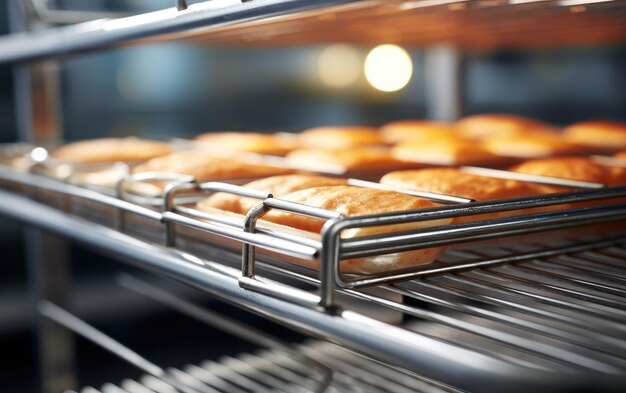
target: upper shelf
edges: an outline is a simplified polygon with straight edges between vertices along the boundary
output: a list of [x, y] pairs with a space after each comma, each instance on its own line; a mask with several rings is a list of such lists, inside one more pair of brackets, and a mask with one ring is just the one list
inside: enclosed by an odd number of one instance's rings
[[0, 63], [31, 60], [123, 45], [179, 39], [192, 39], [212, 44], [277, 45], [296, 45], [325, 42], [349, 42], [363, 44], [396, 43], [412, 46], [447, 44], [469, 49], [482, 49], [625, 43], [626, 39], [626, 1], [620, 0], [358, 0], [254, 0], [243, 2], [239, 0], [212, 0], [190, 6], [187, 10], [179, 11], [175, 8], [120, 19], [103, 19], [69, 26], [13, 35], [0, 39]]

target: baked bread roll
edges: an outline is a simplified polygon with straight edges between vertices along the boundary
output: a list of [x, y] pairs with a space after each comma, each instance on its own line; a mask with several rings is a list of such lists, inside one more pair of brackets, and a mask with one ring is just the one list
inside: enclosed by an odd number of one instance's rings
[[439, 137], [443, 135], [455, 135], [455, 130], [454, 125], [450, 123], [424, 120], [403, 120], [390, 123], [383, 126], [380, 131], [383, 141], [387, 143], [394, 144], [406, 141], [420, 141]]
[[220, 152], [248, 152], [272, 155], [284, 155], [298, 146], [294, 138], [273, 134], [250, 133], [244, 132], [219, 132], [217, 133], [209, 133], [200, 135], [195, 138], [198, 147], [202, 150]]
[[374, 128], [361, 126], [330, 126], [313, 128], [304, 131], [300, 134], [298, 139], [301, 146], [309, 148], [325, 148], [336, 149], [347, 148], [357, 146], [380, 145], [384, 143], [378, 130]]
[[440, 137], [417, 141], [409, 141], [401, 143], [392, 148], [392, 155], [396, 158], [400, 160], [440, 165], [477, 165], [497, 162], [499, 158], [483, 148], [481, 143], [476, 141], [465, 140], [453, 135], [449, 136], [442, 135]]
[[349, 171], [368, 170], [373, 170], [383, 168], [392, 168], [400, 166], [406, 166], [407, 163], [397, 159], [392, 156], [389, 150], [380, 148], [356, 148], [352, 149], [302, 149], [294, 150], [286, 156], [287, 161], [295, 165], [304, 164], [309, 164], [313, 167], [317, 164], [329, 164], [341, 167]]
[[615, 149], [626, 148], [626, 122], [595, 120], [577, 123], [569, 126], [564, 130], [563, 135], [565, 139], [573, 143], [588, 146], [606, 149]]
[[[199, 182], [214, 180], [237, 179], [261, 177], [289, 173], [293, 171], [287, 169], [274, 167], [257, 163], [250, 163], [212, 156], [204, 152], [196, 151], [181, 151], [165, 156], [152, 159], [135, 167], [132, 173], [154, 172], [187, 175], [192, 176]], [[135, 187], [142, 187], [140, 192], [152, 195], [157, 195], [161, 193], [165, 183], [159, 182], [152, 183], [137, 183]]]
[[[279, 198], [292, 192], [313, 187], [344, 185], [348, 182], [344, 179], [302, 174], [293, 174], [291, 175], [279, 175], [253, 181], [244, 185], [244, 187], [264, 192]], [[209, 207], [241, 214], [245, 215], [253, 207], [262, 202], [258, 199], [238, 196], [233, 194], [223, 193], [216, 193], [205, 199], [200, 201], [197, 205], [199, 209], [207, 211]]]
[[[566, 179], [594, 182], [609, 185], [622, 185], [626, 184], [626, 168], [608, 166], [600, 164], [586, 157], [560, 157], [556, 158], [539, 159], [527, 161], [512, 168], [513, 171], [537, 175], [556, 177]], [[563, 191], [564, 189], [556, 187], [552, 188]]]
[[[481, 176], [467, 173], [451, 168], [432, 168], [430, 169], [397, 171], [389, 173], [382, 177], [379, 183], [395, 187], [418, 190], [463, 197], [473, 199], [477, 201], [484, 201], [537, 195], [546, 192], [532, 184], [514, 180], [510, 180]], [[545, 208], [530, 209], [500, 212], [475, 216], [458, 217], [455, 221], [460, 223], [493, 218], [506, 217], [523, 214], [529, 214], [533, 212], [544, 211]]]
[[[348, 216], [353, 216], [427, 208], [437, 206], [427, 200], [392, 191], [362, 188], [347, 186], [327, 186], [304, 189], [290, 194], [284, 195], [281, 199], [338, 212]], [[442, 254], [444, 248], [440, 247], [341, 261], [341, 272], [360, 273], [377, 273], [415, 265], [431, 263]], [[348, 229], [342, 233], [342, 238], [353, 238], [406, 230], [413, 230], [432, 227], [452, 223], [452, 219], [437, 220], [363, 228]], [[265, 220], [301, 230], [310, 232], [319, 233], [325, 221], [321, 219], [304, 216], [282, 211], [272, 210], [262, 218]]]
[[583, 152], [584, 150], [581, 146], [565, 141], [559, 134], [548, 132], [531, 132], [523, 134], [494, 136], [484, 141], [483, 145], [486, 150], [496, 155], [512, 157], [530, 158], [541, 157], [545, 157], [555, 155], [574, 154]]
[[52, 157], [58, 160], [79, 163], [101, 163], [121, 161], [127, 162], [132, 161], [142, 161], [172, 153], [172, 148], [168, 143], [156, 141], [138, 139], [134, 138], [106, 138], [104, 139], [95, 139], [76, 142], [65, 145], [53, 151]]
[[536, 120], [525, 118], [520, 116], [504, 114], [480, 114], [467, 117], [457, 122], [456, 126], [460, 133], [465, 137], [475, 139], [486, 139], [494, 136], [505, 135], [515, 135], [524, 134], [530, 131], [554, 131], [548, 124]]

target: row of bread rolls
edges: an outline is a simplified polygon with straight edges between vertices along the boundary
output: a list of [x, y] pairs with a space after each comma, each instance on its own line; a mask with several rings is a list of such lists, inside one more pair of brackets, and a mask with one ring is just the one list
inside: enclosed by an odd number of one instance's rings
[[[206, 152], [196, 151], [170, 152], [165, 145], [158, 142], [135, 140], [127, 140], [120, 142], [107, 141], [108, 147], [115, 146], [115, 158], [121, 160], [154, 157], [133, 168], [136, 173], [148, 172], [173, 173], [192, 175], [200, 181], [227, 179], [237, 177], [267, 177], [245, 185], [287, 200], [337, 212], [350, 216], [434, 207], [438, 204], [423, 199], [393, 191], [352, 187], [347, 185], [345, 179], [299, 174], [286, 175], [288, 170], [215, 156]], [[383, 176], [380, 183], [397, 187], [467, 197], [478, 201], [527, 196], [563, 191], [561, 188], [469, 174], [453, 168], [433, 168], [429, 169], [394, 171]], [[563, 157], [528, 161], [510, 169], [519, 172], [595, 182], [611, 185], [626, 185], [626, 169], [602, 165], [586, 157]], [[371, 273], [433, 262], [443, 251], [443, 247], [350, 260], [342, 262], [342, 269], [347, 272], [360, 273]], [[209, 211], [220, 211], [243, 215], [260, 201], [222, 193], [217, 193], [198, 203], [198, 209]], [[264, 220], [299, 231], [310, 233], [320, 233], [324, 220], [278, 211], [273, 211], [265, 216]], [[453, 219], [445, 219], [392, 226], [348, 230], [342, 236], [346, 238], [372, 235], [393, 231], [426, 228], [451, 223]], [[475, 217], [458, 217], [455, 222], [465, 222], [480, 219], [503, 217], [523, 213], [520, 211], [509, 211]], [[101, 150], [105, 144], [98, 144], [91, 158], [107, 161], [106, 156]], [[68, 158], [70, 147], [57, 150], [58, 157]], [[95, 141], [82, 142], [81, 154]], [[550, 210], [550, 208], [527, 209], [525, 213]], [[162, 188], [156, 184], [150, 193], [159, 193]], [[141, 156], [128, 153], [135, 149], [142, 149]], [[616, 157], [626, 157], [626, 153], [618, 153]]]
[[[605, 149], [626, 149], [626, 123], [602, 121], [589, 121], [568, 126], [561, 133], [545, 123], [519, 116], [489, 114], [470, 116], [454, 123], [412, 120], [392, 122], [378, 129], [369, 127], [353, 126], [320, 127], [306, 130], [298, 134], [269, 134], [234, 132], [223, 132], [203, 134], [195, 138], [195, 147], [213, 156], [229, 157], [238, 152], [258, 153], [269, 155], [284, 155], [289, 164], [332, 164], [348, 170], [384, 170], [405, 165], [409, 162], [439, 165], [461, 165], [506, 166], [509, 162], [504, 157], [528, 158], [601, 152]], [[57, 149], [54, 153], [55, 158], [62, 160], [88, 163], [111, 161], [140, 161], [172, 153], [171, 145], [162, 142], [142, 140], [132, 138], [120, 139], [111, 138], [73, 143]]]
[[[256, 180], [244, 186], [272, 195], [277, 198], [338, 212], [348, 216], [354, 216], [434, 207], [439, 205], [424, 199], [394, 191], [360, 188], [347, 185], [344, 179], [302, 174], [292, 174]], [[521, 181], [489, 177], [467, 173], [455, 168], [430, 168], [426, 169], [393, 171], [383, 176], [380, 182], [389, 186], [465, 197], [479, 201], [524, 197], [566, 191], [562, 188]], [[560, 157], [527, 161], [510, 169], [516, 172], [601, 183], [609, 185], [626, 185], [626, 168], [603, 165], [584, 157]], [[341, 265], [345, 272], [371, 273], [433, 262], [443, 251], [443, 247], [384, 256], [344, 261]], [[353, 229], [342, 234], [343, 239], [384, 233], [394, 231], [428, 228], [453, 222], [460, 223], [483, 219], [488, 219], [555, 210], [554, 206], [509, 211], [447, 219], [404, 224], [394, 226]], [[196, 204], [200, 210], [212, 212], [219, 210], [242, 215], [261, 202], [255, 199], [222, 193], [216, 193]], [[317, 233], [321, 231], [324, 220], [274, 210], [264, 216], [264, 220], [298, 230]], [[557, 208], [571, 207], [562, 205]]]

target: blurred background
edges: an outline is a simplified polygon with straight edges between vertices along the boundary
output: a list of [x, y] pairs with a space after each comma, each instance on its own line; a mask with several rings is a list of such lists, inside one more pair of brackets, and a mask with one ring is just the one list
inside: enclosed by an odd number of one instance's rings
[[[521, 50], [455, 53], [449, 48], [367, 47], [336, 43], [325, 45], [281, 47], [204, 46], [187, 42], [171, 42], [87, 54], [64, 59], [52, 66], [58, 75], [59, 113], [63, 137], [68, 140], [99, 137], [132, 135], [156, 138], [186, 136], [209, 131], [294, 131], [323, 124], [360, 124], [376, 126], [401, 118], [449, 117], [452, 112], [439, 113], [429, 105], [433, 98], [431, 54], [452, 52], [461, 64], [463, 105], [456, 114], [463, 115], [485, 112], [503, 112], [524, 115], [560, 125], [593, 118], [626, 120], [626, 46], [567, 47], [554, 50]], [[222, 333], [180, 316], [137, 296], [114, 290], [114, 276], [123, 266], [76, 245], [68, 245], [72, 260], [72, 297], [77, 313], [161, 365], [175, 366], [249, 348], [248, 344], [230, 339], [226, 345]], [[27, 271], [24, 246], [24, 228], [0, 218], [0, 253], [4, 272], [0, 276], [0, 347], [3, 353], [0, 370], [9, 392], [38, 391], [36, 355], [26, 283]], [[77, 340], [80, 385], [96, 384], [141, 374], [110, 355], [82, 340]], [[16, 114], [14, 67], [0, 65], [0, 142], [16, 142], [25, 136]], [[77, 9], [131, 14], [171, 7], [171, 0], [57, 0], [54, 9]], [[13, 25], [7, 5], [0, 3], [0, 34], [9, 34]], [[256, 325], [280, 329], [253, 316], [243, 316]], [[230, 308], [213, 302], [210, 306], [232, 314]], [[285, 330], [281, 334], [297, 341], [298, 335]], [[379, 71], [393, 67], [393, 73]]]

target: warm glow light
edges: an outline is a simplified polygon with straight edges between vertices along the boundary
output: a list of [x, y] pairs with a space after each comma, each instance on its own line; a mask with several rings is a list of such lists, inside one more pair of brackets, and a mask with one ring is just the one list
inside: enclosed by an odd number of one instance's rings
[[361, 56], [358, 50], [349, 45], [343, 44], [335, 44], [327, 47], [321, 52], [318, 62], [318, 74], [321, 82], [326, 86], [332, 88], [344, 88], [349, 86], [356, 82], [359, 77], [361, 70]]
[[380, 91], [391, 92], [399, 90], [406, 86], [412, 77], [413, 67], [412, 61], [408, 53], [400, 47], [395, 45], [386, 44], [374, 48], [367, 56], [364, 67], [365, 75], [368, 82], [375, 88]]

